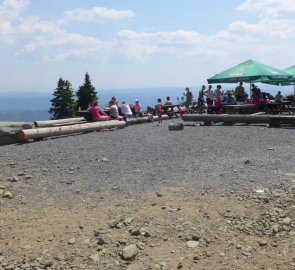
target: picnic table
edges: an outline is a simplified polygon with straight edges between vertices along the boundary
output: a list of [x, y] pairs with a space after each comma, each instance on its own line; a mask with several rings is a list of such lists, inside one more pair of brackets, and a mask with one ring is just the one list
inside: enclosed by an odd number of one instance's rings
[[[92, 120], [91, 112], [87, 110], [82, 110], [74, 112], [79, 116], [82, 117], [84, 117], [85, 120], [91, 122]], [[103, 111], [106, 115], [110, 116], [110, 109], [103, 109]]]
[[283, 114], [281, 113], [295, 114], [295, 103], [291, 101], [281, 101], [283, 102], [271, 103], [261, 103], [259, 107], [260, 111], [263, 111], [267, 113], [268, 114]]
[[225, 113], [230, 114], [250, 114], [254, 112], [255, 110], [256, 105], [254, 104], [222, 104], [222, 108], [224, 109]]
[[181, 105], [163, 105], [162, 107], [164, 111], [164, 114], [167, 114], [171, 119], [174, 115], [177, 119], [178, 117], [178, 113], [180, 113], [180, 109]]

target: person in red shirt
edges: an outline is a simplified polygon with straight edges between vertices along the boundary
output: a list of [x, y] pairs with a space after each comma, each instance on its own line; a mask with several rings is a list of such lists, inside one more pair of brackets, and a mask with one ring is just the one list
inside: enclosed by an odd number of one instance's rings
[[109, 119], [109, 118], [98, 106], [98, 102], [96, 101], [94, 101], [92, 105], [88, 110], [91, 112], [92, 120], [93, 122], [100, 121], [105, 121]]

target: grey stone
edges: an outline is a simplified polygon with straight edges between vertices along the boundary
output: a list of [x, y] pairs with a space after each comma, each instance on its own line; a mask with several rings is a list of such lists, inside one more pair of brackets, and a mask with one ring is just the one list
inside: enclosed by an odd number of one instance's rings
[[125, 260], [132, 260], [137, 256], [138, 252], [137, 246], [134, 244], [130, 245], [129, 245], [125, 247], [122, 251], [122, 258]]
[[100, 259], [99, 254], [92, 254], [94, 255], [90, 255], [89, 258], [91, 260], [96, 263], [99, 263], [100, 261]]
[[186, 244], [188, 248], [194, 248], [198, 246], [199, 244], [199, 242], [197, 241], [187, 241]]
[[288, 218], [284, 218], [282, 221], [283, 225], [285, 225], [289, 226], [290, 225], [292, 220], [291, 219], [287, 217]]
[[76, 241], [75, 238], [72, 238], [68, 240], [68, 244], [70, 245], [74, 245]]
[[12, 193], [8, 191], [4, 191], [2, 195], [2, 197], [6, 198], [11, 199], [13, 198], [13, 194]]

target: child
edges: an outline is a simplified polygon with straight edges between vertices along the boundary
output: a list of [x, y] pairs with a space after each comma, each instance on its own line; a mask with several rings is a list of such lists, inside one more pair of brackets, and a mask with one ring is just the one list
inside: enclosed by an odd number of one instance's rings
[[164, 113], [162, 102], [160, 98], [158, 98], [157, 102], [158, 102], [156, 106], [156, 110], [158, 118], [158, 125], [162, 125], [162, 116]]

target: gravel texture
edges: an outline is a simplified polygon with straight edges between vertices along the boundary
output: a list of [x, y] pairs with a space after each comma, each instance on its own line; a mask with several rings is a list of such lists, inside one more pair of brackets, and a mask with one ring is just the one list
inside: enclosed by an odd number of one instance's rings
[[176, 123], [182, 120], [167, 120], [162, 126], [152, 123], [131, 126], [118, 130], [75, 135], [22, 144], [4, 146], [0, 147], [0, 166], [3, 177], [12, 177], [18, 173], [20, 178], [28, 176], [26, 181], [30, 183], [30, 188], [21, 192], [33, 194], [36, 199], [49, 192], [58, 197], [70, 195], [74, 192], [99, 192], [110, 188], [120, 191], [139, 195], [143, 192], [156, 189], [161, 186], [167, 186], [179, 183], [192, 183], [198, 187], [215, 187], [219, 189], [236, 189], [261, 186], [290, 185], [294, 179], [287, 174], [294, 173], [294, 128], [270, 129], [263, 125], [217, 126], [194, 126], [191, 122], [186, 123], [183, 131], [168, 131], [168, 123]]

